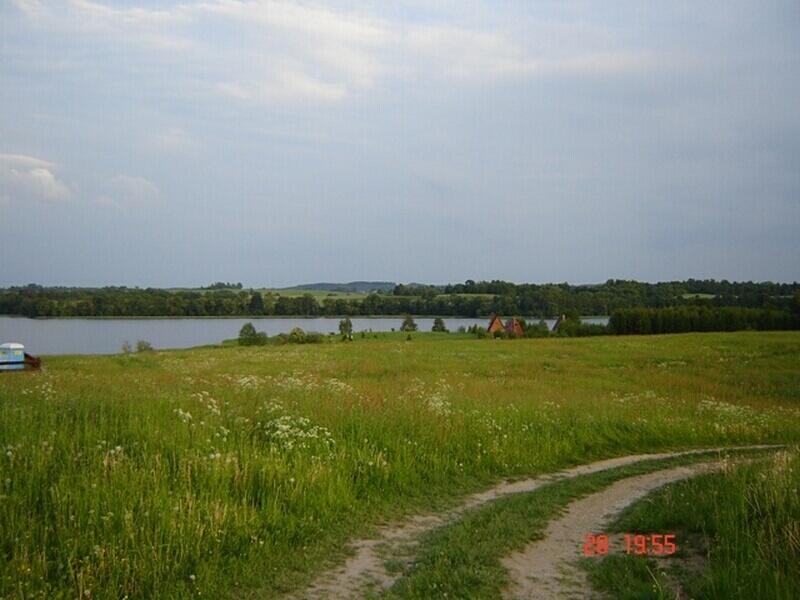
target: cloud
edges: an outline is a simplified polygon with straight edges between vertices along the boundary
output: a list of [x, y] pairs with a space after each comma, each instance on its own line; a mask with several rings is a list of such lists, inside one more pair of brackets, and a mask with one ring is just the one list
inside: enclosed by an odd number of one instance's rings
[[262, 1], [220, 1], [200, 4], [195, 8], [198, 18], [213, 18], [235, 29], [237, 37], [250, 43], [249, 51], [243, 55], [238, 47], [235, 56], [227, 57], [225, 68], [237, 76], [219, 81], [216, 90], [227, 97], [248, 102], [284, 103], [297, 100], [326, 102], [338, 100], [373, 87], [386, 68], [380, 54], [392, 37], [386, 22], [357, 13], [331, 10], [325, 7], [270, 0]]
[[150, 137], [151, 146], [157, 150], [169, 154], [187, 156], [195, 156], [201, 147], [201, 144], [193, 137], [183, 129], [176, 127], [171, 127], [154, 134]]
[[257, 103], [274, 101], [285, 102], [300, 100], [317, 100], [330, 101], [342, 99], [347, 93], [346, 85], [330, 83], [313, 78], [300, 69], [287, 67], [274, 70], [270, 79], [256, 82], [226, 82], [218, 84], [217, 89], [221, 94], [238, 100]]
[[106, 193], [101, 195], [96, 199], [98, 203], [120, 208], [126, 208], [147, 205], [159, 200], [161, 196], [159, 188], [152, 182], [145, 178], [121, 174], [109, 179], [105, 185]]
[[117, 7], [87, 0], [71, 0], [55, 7], [31, 0], [14, 0], [21, 12], [35, 25], [74, 35], [77, 31], [116, 47], [121, 43], [136, 44], [150, 54], [149, 60], [163, 67], [164, 61], [172, 61], [184, 84], [179, 86], [185, 94], [213, 93], [233, 101], [253, 105], [289, 104], [296, 101], [330, 103], [370, 92], [386, 81], [396, 80], [490, 85], [498, 81], [545, 76], [584, 77], [640, 71], [651, 67], [655, 62], [635, 48], [626, 48], [606, 29], [588, 26], [578, 19], [559, 22], [527, 18], [517, 22], [493, 20], [491, 25], [474, 16], [472, 26], [447, 20], [403, 19], [314, 4], [272, 0], [217, 0], [159, 8]]
[[[607, 37], [580, 24], [573, 26], [544, 24], [533, 24], [528, 36], [514, 35], [510, 29], [485, 30], [464, 28], [455, 26], [419, 26], [410, 28], [403, 41], [418, 68], [412, 75], [416, 77], [425, 72], [432, 78], [472, 84], [486, 84], [501, 80], [521, 79], [547, 76], [586, 77], [642, 72], [655, 65], [655, 56], [640, 50], [608, 49], [609, 43]], [[579, 43], [565, 44], [565, 38], [583, 37]]]
[[0, 154], [0, 194], [9, 202], [17, 198], [24, 199], [33, 199], [49, 201], [62, 201], [71, 197], [72, 193], [69, 187], [57, 178], [54, 172], [56, 165], [50, 162], [30, 156], [9, 154]]
[[33, 23], [40, 28], [56, 32], [78, 33], [103, 38], [109, 43], [117, 46], [120, 42], [133, 43], [161, 50], [182, 50], [191, 45], [190, 39], [180, 33], [179, 26], [190, 22], [191, 16], [183, 6], [176, 6], [168, 10], [161, 10], [141, 8], [116, 8], [100, 3], [83, 0], [68, 0], [62, 3], [47, 3], [36, 0], [12, 0], [19, 10]]

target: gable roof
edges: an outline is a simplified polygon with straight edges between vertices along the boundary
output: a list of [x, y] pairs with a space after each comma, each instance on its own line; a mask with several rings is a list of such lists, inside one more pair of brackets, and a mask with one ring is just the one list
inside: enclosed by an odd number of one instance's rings
[[487, 332], [492, 332], [504, 329], [504, 325], [503, 325], [502, 321], [498, 315], [493, 315], [487, 328]]
[[517, 335], [521, 337], [525, 334], [520, 323], [516, 318], [511, 318], [507, 320], [505, 325], [505, 329], [508, 333]]

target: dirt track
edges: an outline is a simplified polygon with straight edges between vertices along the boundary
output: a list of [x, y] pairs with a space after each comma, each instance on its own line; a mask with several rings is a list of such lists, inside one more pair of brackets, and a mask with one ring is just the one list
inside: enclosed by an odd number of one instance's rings
[[607, 488], [570, 504], [566, 513], [549, 524], [543, 539], [529, 544], [526, 548], [507, 557], [502, 563], [508, 569], [512, 584], [503, 597], [542, 600], [572, 598], [585, 598], [590, 595], [585, 575], [576, 563], [582, 556], [582, 547], [587, 533], [600, 533], [623, 509], [659, 487], [718, 468], [721, 463], [703, 463], [698, 465], [683, 466], [619, 480]]
[[[758, 445], [753, 446], [703, 449], [665, 453], [632, 455], [604, 460], [579, 466], [543, 476], [511, 482], [503, 482], [485, 491], [468, 496], [459, 506], [446, 512], [412, 516], [404, 521], [382, 526], [374, 537], [356, 540], [348, 544], [354, 553], [340, 566], [320, 574], [308, 588], [289, 597], [294, 598], [312, 599], [329, 598], [360, 598], [368, 590], [388, 589], [401, 576], [402, 572], [388, 573], [384, 562], [386, 558], [405, 560], [406, 564], [410, 564], [413, 558], [414, 547], [423, 534], [436, 528], [457, 520], [464, 512], [481, 506], [493, 500], [510, 494], [530, 492], [546, 484], [649, 460], [656, 460], [719, 451], [750, 450], [773, 448], [777, 446]], [[594, 518], [603, 513], [602, 504], [589, 507], [593, 512], [589, 516]], [[520, 593], [525, 590], [522, 573], [518, 581]], [[652, 473], [653, 477], [666, 472]], [[581, 536], [586, 533], [589, 529], [581, 531]]]

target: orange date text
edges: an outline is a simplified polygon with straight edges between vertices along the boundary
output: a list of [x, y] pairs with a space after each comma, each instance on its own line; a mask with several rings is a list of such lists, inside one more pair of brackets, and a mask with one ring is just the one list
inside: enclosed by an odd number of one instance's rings
[[[625, 534], [624, 536], [624, 553], [631, 555], [662, 556], [672, 555], [677, 551], [676, 534]], [[608, 555], [611, 543], [607, 534], [586, 534], [582, 548], [584, 556], [603, 556]]]

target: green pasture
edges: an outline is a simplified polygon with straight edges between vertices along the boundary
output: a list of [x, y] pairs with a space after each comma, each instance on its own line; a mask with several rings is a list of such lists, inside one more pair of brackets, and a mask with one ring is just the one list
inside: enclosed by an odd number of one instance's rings
[[0, 374], [0, 580], [0, 598], [87, 598], [272, 596], [301, 587], [339, 555], [346, 539], [366, 534], [384, 519], [455, 503], [459, 497], [505, 477], [528, 476], [605, 457], [655, 450], [776, 442], [795, 443], [800, 439], [800, 333], [773, 332], [558, 339], [484, 340], [449, 334], [389, 334], [307, 345], [230, 346], [112, 356], [65, 356], [48, 358], [41, 373]]

